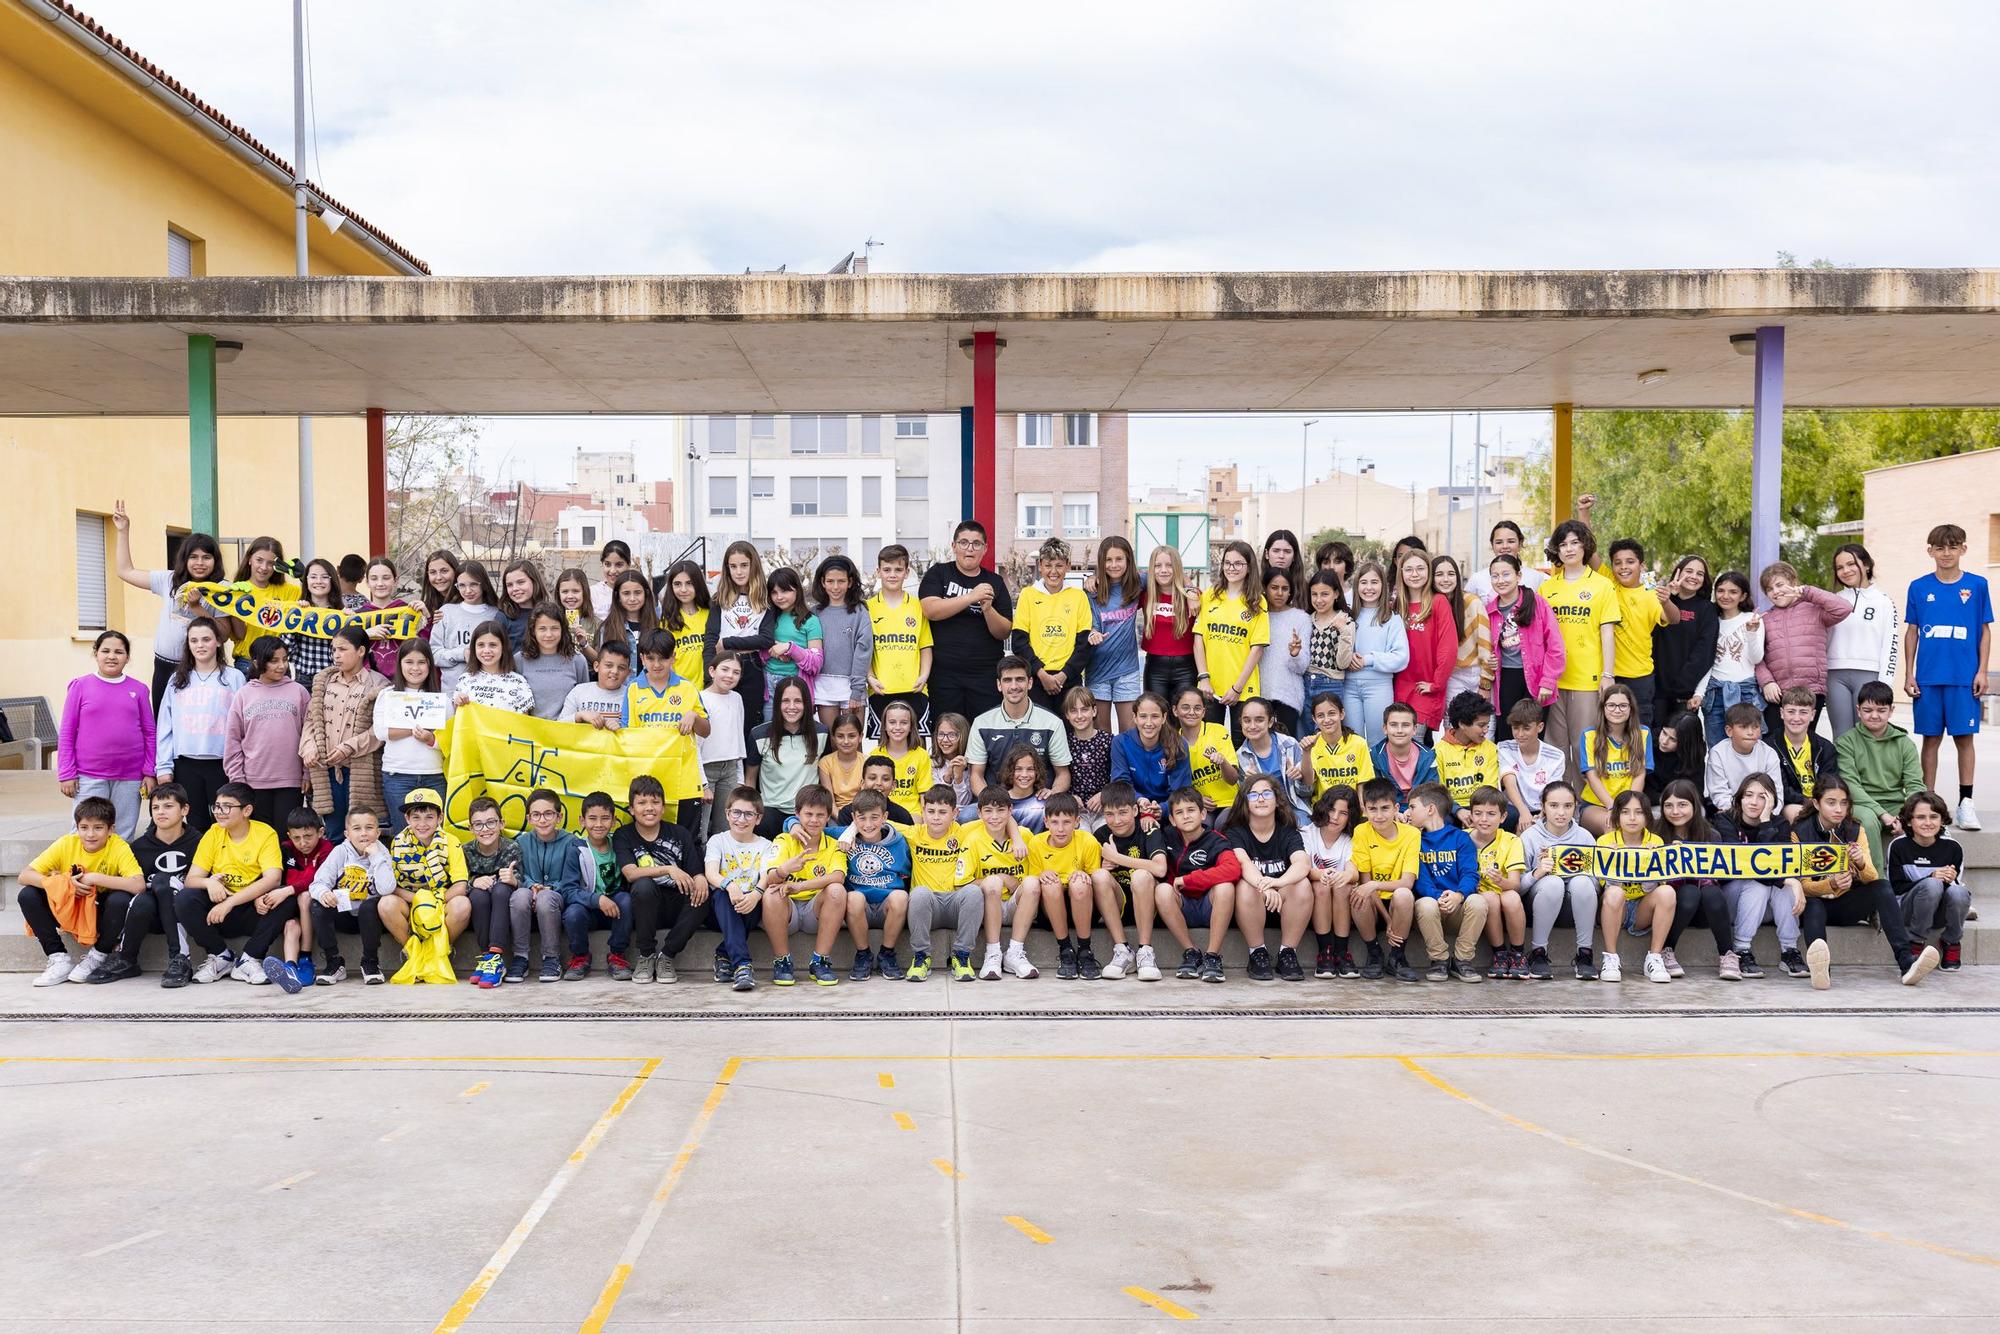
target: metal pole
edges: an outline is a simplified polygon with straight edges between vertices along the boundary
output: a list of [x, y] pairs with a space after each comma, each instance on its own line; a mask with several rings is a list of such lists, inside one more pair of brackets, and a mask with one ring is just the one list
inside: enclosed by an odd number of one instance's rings
[[[1311, 419], [1302, 424], [1301, 465], [1301, 496], [1300, 501], [1301, 515], [1298, 535], [1299, 541], [1302, 545], [1309, 540], [1311, 535], [1307, 520], [1308, 453], [1309, 431], [1321, 419]], [[1296, 561], [1302, 553], [1295, 553]]]
[[[297, 276], [304, 277], [310, 274], [307, 232], [308, 209], [303, 165], [306, 151], [305, 100], [304, 0], [293, 0], [293, 100], [294, 122], [295, 266]], [[303, 415], [298, 418], [299, 549], [294, 553], [303, 558], [317, 555], [312, 419]]]
[[[1782, 476], [1785, 330], [1783, 326], [1766, 326], [1756, 329], [1750, 541], [1751, 579], [1760, 580], [1762, 570], [1780, 558], [1780, 527], [1782, 508]], [[1759, 606], [1768, 605], [1760, 596]]]

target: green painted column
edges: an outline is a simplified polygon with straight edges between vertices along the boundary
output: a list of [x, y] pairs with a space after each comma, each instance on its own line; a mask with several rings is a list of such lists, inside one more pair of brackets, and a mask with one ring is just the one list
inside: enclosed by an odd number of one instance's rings
[[188, 340], [190, 530], [215, 535], [219, 533], [219, 505], [216, 370], [216, 341], [212, 335], [190, 334]]

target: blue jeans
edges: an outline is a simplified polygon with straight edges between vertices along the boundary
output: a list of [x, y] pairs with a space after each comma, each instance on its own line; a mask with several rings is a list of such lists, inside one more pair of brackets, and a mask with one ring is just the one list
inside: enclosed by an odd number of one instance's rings
[[738, 914], [727, 891], [719, 888], [711, 892], [713, 918], [721, 936], [718, 952], [726, 956], [733, 967], [750, 963], [748, 940], [750, 931], [759, 927], [761, 919], [759, 906], [754, 906], [750, 915]]
[[1348, 672], [1342, 691], [1345, 714], [1345, 727], [1360, 732], [1371, 746], [1383, 738], [1383, 711], [1394, 699], [1394, 674], [1367, 669]]
[[[388, 836], [390, 840], [406, 826], [402, 806], [409, 793], [419, 788], [428, 787], [438, 791], [443, 797], [444, 777], [443, 773], [427, 774], [407, 774], [384, 771], [381, 776], [381, 788], [388, 815]], [[338, 840], [344, 837], [344, 833], [329, 829], [328, 837]]]
[[629, 943], [632, 919], [629, 892], [620, 891], [609, 896], [619, 909], [619, 916], [612, 918], [596, 907], [575, 903], [565, 903], [562, 915], [562, 924], [572, 957], [589, 957], [589, 933], [595, 929], [609, 929], [610, 935], [608, 950], [610, 954], [625, 955]]
[[1704, 698], [1703, 707], [1704, 728], [1707, 742], [1711, 747], [1725, 738], [1724, 717], [1728, 708], [1737, 703], [1750, 703], [1762, 709], [1763, 702], [1757, 681], [1753, 678], [1744, 682], [1711, 681]]

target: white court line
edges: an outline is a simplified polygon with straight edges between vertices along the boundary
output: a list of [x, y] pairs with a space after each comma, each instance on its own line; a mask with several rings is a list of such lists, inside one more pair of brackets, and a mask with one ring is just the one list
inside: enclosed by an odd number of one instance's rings
[[163, 1230], [150, 1230], [83, 1254], [77, 1258], [86, 1260], [100, 1257], [133, 1246], [141, 1244], [164, 1235]]
[[419, 1122], [406, 1123], [391, 1130], [380, 1137], [380, 1142], [390, 1143], [420, 1128]]

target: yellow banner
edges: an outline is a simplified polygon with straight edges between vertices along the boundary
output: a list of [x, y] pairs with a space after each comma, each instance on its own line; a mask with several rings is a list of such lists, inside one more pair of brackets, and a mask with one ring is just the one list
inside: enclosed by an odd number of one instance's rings
[[581, 829], [581, 800], [592, 791], [602, 790], [612, 797], [623, 820], [630, 782], [640, 774], [652, 774], [665, 788], [669, 822], [674, 818], [673, 802], [698, 798], [703, 777], [694, 738], [672, 727], [640, 727], [605, 731], [583, 724], [550, 721], [470, 703], [457, 709], [441, 743], [448, 757], [445, 817], [453, 827], [466, 832], [468, 807], [476, 797], [489, 796], [499, 803], [504, 824], [515, 835], [527, 829], [527, 797], [535, 788], [548, 787], [563, 799], [566, 829]]
[[1682, 843], [1653, 847], [1622, 847], [1560, 845], [1551, 849], [1557, 875], [1591, 875], [1602, 881], [1624, 883], [1672, 880], [1781, 880], [1825, 877], [1848, 869], [1848, 850], [1840, 844], [1744, 844]]
[[234, 584], [192, 583], [185, 586], [197, 590], [196, 605], [209, 614], [233, 617], [272, 633], [294, 633], [316, 638], [331, 638], [344, 628], [352, 625], [366, 632], [380, 626], [388, 626], [394, 638], [400, 641], [414, 636], [422, 622], [422, 610], [414, 607], [358, 612], [318, 607], [300, 602], [276, 599], [263, 592]]

